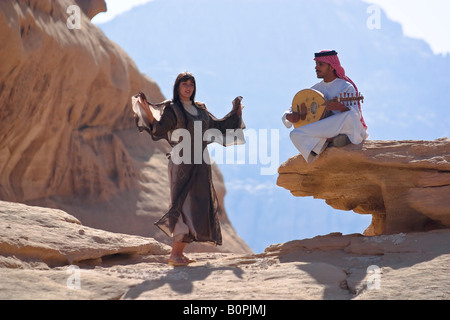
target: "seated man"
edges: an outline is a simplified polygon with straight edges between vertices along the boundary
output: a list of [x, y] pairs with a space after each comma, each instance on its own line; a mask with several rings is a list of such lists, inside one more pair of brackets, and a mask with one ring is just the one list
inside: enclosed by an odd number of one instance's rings
[[[350, 143], [359, 144], [368, 138], [367, 131], [367, 127], [362, 116], [360, 103], [347, 106], [333, 99], [338, 97], [342, 94], [358, 95], [358, 89], [351, 79], [346, 76], [344, 68], [341, 65], [336, 51], [325, 50], [315, 54], [316, 67], [315, 68], [318, 78], [324, 80], [311, 87], [322, 93], [328, 102], [326, 107], [327, 117], [319, 121], [305, 125], [295, 129], [290, 133], [290, 137], [293, 143], [308, 163], [314, 161], [326, 148], [329, 144], [333, 146], [340, 147]], [[300, 114], [292, 112], [292, 108], [285, 112], [282, 118], [283, 122], [287, 128], [291, 128], [293, 123], [299, 122]]]

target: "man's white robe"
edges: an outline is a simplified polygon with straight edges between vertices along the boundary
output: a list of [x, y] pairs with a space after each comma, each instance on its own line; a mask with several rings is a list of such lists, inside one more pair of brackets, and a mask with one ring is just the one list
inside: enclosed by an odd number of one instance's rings
[[[327, 145], [327, 139], [335, 137], [341, 134], [347, 135], [353, 144], [359, 144], [368, 138], [367, 132], [361, 121], [361, 115], [357, 102], [352, 105], [348, 105], [350, 111], [345, 112], [333, 111], [333, 115], [329, 117], [316, 122], [291, 130], [290, 137], [293, 143], [308, 163], [314, 161], [317, 157], [310, 153], [313, 151], [318, 155], [326, 149]], [[342, 79], [339, 78], [327, 83], [323, 81], [316, 84], [311, 88], [321, 92], [326, 100], [330, 100], [338, 96], [342, 93], [356, 94], [355, 88], [348, 82]], [[288, 128], [292, 128], [292, 123], [287, 120], [286, 115], [292, 112], [292, 107], [284, 113], [282, 119], [284, 125]]]

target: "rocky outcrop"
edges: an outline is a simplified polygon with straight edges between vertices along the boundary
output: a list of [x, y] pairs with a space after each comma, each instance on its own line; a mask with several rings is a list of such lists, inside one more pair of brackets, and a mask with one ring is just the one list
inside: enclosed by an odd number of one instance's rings
[[326, 200], [326, 203], [334, 208], [342, 210], [352, 210], [359, 214], [372, 214], [372, 224], [365, 230], [365, 235], [376, 235], [429, 230], [435, 228], [450, 227], [450, 139], [444, 138], [433, 141], [367, 141], [360, 145], [349, 145], [343, 148], [329, 148], [312, 164], [308, 165], [299, 154], [280, 165], [277, 184], [291, 191], [294, 196], [302, 197], [309, 196]]
[[[85, 225], [109, 231], [152, 237], [169, 243], [169, 239], [152, 224], [168, 209], [169, 198], [166, 155], [169, 145], [153, 142], [147, 134], [139, 134], [132, 117], [131, 96], [142, 90], [153, 103], [165, 100], [156, 83], [141, 73], [128, 55], [90, 22], [90, 18], [105, 9], [105, 1], [61, 0], [6, 0], [0, 2], [0, 151], [0, 200], [61, 209], [76, 217]], [[217, 192], [221, 197], [221, 219], [223, 223], [224, 247], [200, 246], [196, 250], [251, 252], [250, 248], [237, 236], [227, 218], [223, 202], [225, 191], [220, 171], [214, 167]], [[79, 4], [81, 16], [68, 8]]]
[[1, 134], [0, 145], [0, 198], [21, 202], [54, 196], [62, 198], [83, 198], [98, 201], [105, 201], [115, 194], [132, 186], [138, 175], [126, 150], [116, 132], [131, 127], [130, 100], [131, 92], [146, 90], [153, 101], [163, 99], [158, 86], [147, 77], [141, 74], [131, 59], [92, 24], [86, 15], [80, 14], [80, 29], [69, 29], [66, 23], [70, 16], [66, 11], [73, 1], [2, 1], [0, 5], [0, 26], [2, 30], [0, 56], [2, 62], [0, 73]]
[[91, 19], [99, 13], [107, 11], [107, 7], [105, 1], [103, 0], [74, 0], [77, 2], [76, 3], [87, 16], [90, 20]]
[[91, 228], [84, 226], [74, 217], [61, 210], [27, 206], [22, 204], [4, 202], [0, 202], [0, 256], [13, 256], [24, 261], [42, 262], [51, 267], [92, 262], [99, 262], [103, 258], [118, 255], [137, 255], [150, 254], [159, 256], [170, 254], [170, 247], [153, 239], [109, 232]]
[[[359, 234], [345, 235], [338, 233], [273, 245], [260, 254], [212, 253], [192, 253], [188, 255], [197, 261], [188, 267], [174, 268], [167, 265], [170, 247], [152, 239], [108, 232], [84, 226], [74, 217], [60, 210], [28, 206], [16, 203], [0, 202], [0, 299], [51, 299], [110, 299], [189, 300], [188, 306], [196, 300], [287, 300], [306, 299], [310, 300], [345, 299], [418, 299], [423, 300], [450, 299], [450, 261], [450, 230], [438, 230], [420, 233], [405, 233], [368, 237]], [[274, 310], [273, 306], [266, 309], [267, 315], [277, 314], [283, 310]]]

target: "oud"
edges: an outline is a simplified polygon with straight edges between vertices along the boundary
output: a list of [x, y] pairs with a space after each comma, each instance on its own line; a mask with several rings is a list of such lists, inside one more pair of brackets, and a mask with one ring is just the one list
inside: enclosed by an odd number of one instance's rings
[[298, 92], [294, 97], [292, 104], [292, 112], [300, 114], [300, 120], [293, 124], [295, 128], [297, 128], [312, 123], [316, 122], [326, 117], [326, 106], [328, 102], [335, 101], [343, 103], [347, 106], [356, 103], [360, 101], [363, 102], [364, 98], [361, 94], [353, 95], [346, 94], [332, 100], [325, 100], [324, 95], [319, 91], [312, 89], [305, 89]]

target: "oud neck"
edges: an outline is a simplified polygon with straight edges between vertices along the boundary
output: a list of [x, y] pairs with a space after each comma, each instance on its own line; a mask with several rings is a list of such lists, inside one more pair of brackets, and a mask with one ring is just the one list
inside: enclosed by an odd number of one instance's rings
[[359, 92], [357, 95], [351, 94], [351, 95], [347, 93], [345, 94], [341, 94], [339, 98], [336, 100], [339, 102], [345, 103], [346, 102], [351, 102], [362, 101], [363, 103], [364, 98]]

